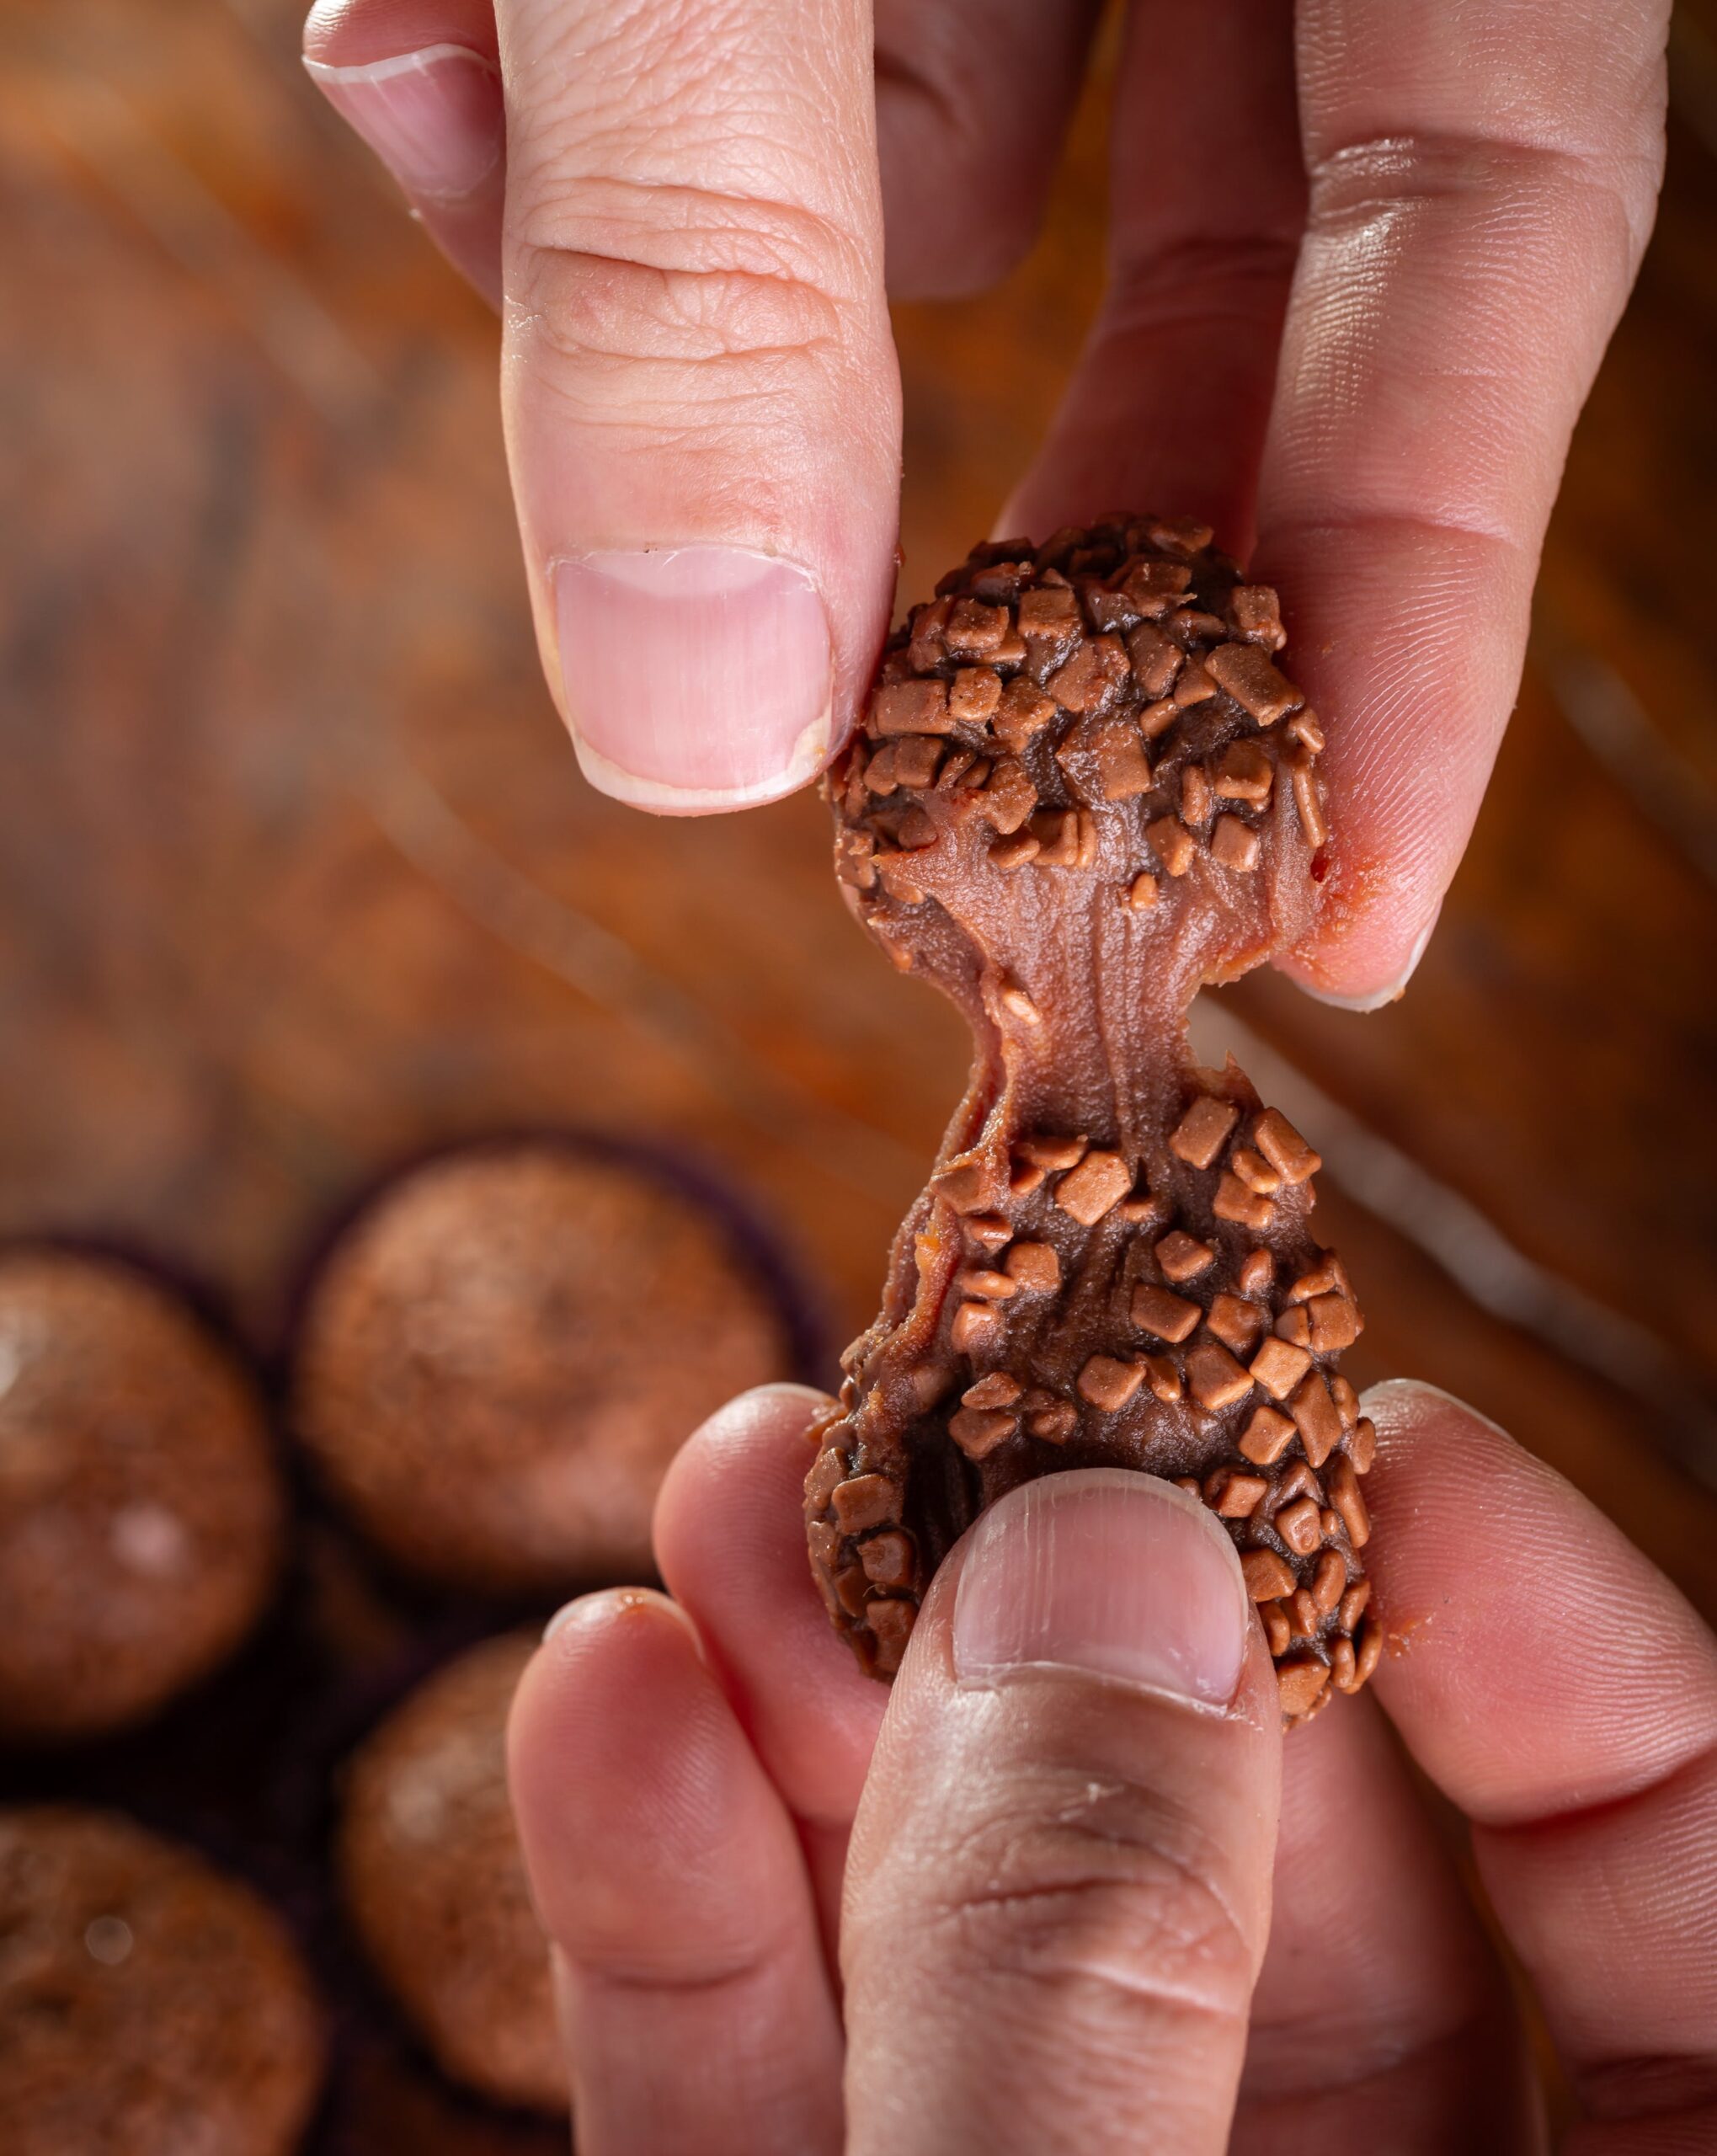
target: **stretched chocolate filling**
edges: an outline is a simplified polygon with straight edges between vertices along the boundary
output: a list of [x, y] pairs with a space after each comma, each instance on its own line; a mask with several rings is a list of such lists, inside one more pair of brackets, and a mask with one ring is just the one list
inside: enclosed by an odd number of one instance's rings
[[1199, 987], [1234, 979], [1292, 943], [1309, 921], [1328, 837], [1316, 769], [1322, 727], [1274, 659], [1285, 641], [1274, 591], [1244, 583], [1202, 525], [1120, 516], [1085, 531], [978, 547], [890, 641], [858, 734], [825, 782], [837, 822], [836, 868], [860, 915], [897, 966], [934, 982], [963, 1010], [973, 1034], [975, 1067], [928, 1183], [895, 1238], [880, 1316], [842, 1358], [846, 1380], [805, 1485], [809, 1554], [832, 1617], [873, 1675], [893, 1675], [937, 1563], [984, 1507], [1022, 1481], [1065, 1468], [1122, 1464], [1196, 1491], [1233, 1534], [1277, 1667], [1284, 1716], [1295, 1721], [1367, 1681], [1382, 1645], [1359, 1556], [1370, 1532], [1361, 1486], [1375, 1437], [1337, 1363], [1362, 1325], [1341, 1261], [1309, 1231], [1318, 1155], [1239, 1070], [1198, 1069], [1188, 1047], [1186, 1016]]

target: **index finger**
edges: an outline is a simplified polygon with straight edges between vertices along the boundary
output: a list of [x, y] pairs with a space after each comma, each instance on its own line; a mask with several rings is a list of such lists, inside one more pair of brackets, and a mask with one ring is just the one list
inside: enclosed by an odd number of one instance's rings
[[1539, 551], [1573, 425], [1631, 284], [1650, 230], [1662, 163], [1666, 0], [1301, 0], [1297, 16], [1301, 123], [1311, 194], [1262, 473], [1257, 572], [1283, 591], [1304, 688], [1335, 724], [1323, 770], [1332, 796], [1331, 905], [1286, 969], [1315, 993], [1365, 1009], [1396, 994], [1421, 950], [1467, 841], [1519, 682]]
[[1420, 1764], [1473, 1822], [1473, 1854], [1499, 1919], [1533, 1983], [1579, 2098], [1618, 2132], [1581, 2149], [1644, 2150], [1622, 2122], [1653, 2120], [1652, 2149], [1708, 2148], [1717, 2119], [1717, 1642], [1666, 1578], [1576, 1492], [1481, 1418], [1432, 1388], [1402, 1382], [1374, 1389], [1364, 1403], [1380, 1433], [1378, 1464], [1367, 1485], [1376, 1529], [1367, 1550], [1384, 1626], [1403, 1650], [1378, 1665], [1377, 1694]]

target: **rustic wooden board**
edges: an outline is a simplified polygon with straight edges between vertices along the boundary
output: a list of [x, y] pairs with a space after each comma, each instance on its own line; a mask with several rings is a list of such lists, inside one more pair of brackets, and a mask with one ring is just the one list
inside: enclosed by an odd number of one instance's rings
[[[958, 1024], [867, 950], [835, 895], [823, 810], [808, 798], [733, 820], [661, 825], [584, 787], [536, 674], [494, 415], [494, 327], [410, 226], [388, 185], [303, 83], [289, 0], [61, 0], [0, 15], [0, 411], [7, 514], [0, 521], [0, 1232], [91, 1232], [156, 1253], [202, 1282], [261, 1358], [278, 1356], [296, 1270], [328, 1217], [392, 1162], [467, 1134], [559, 1123], [674, 1141], [739, 1182], [779, 1225], [839, 1338], [869, 1319], [885, 1246], [965, 1075]], [[1649, 1329], [1680, 1413], [1487, 1310], [1333, 1165], [1326, 1207], [1371, 1315], [1355, 1377], [1412, 1370], [1467, 1395], [1587, 1488], [1701, 1604], [1717, 1614], [1717, 1454], [1698, 1419], [1717, 1389], [1714, 1250], [1717, 779], [1709, 590], [1717, 508], [1717, 419], [1709, 392], [1717, 175], [1708, 109], [1678, 125], [1661, 231], [1575, 448], [1542, 582], [1543, 641], [1471, 851], [1410, 997], [1368, 1020], [1324, 1011], [1269, 979], [1233, 992], [1232, 1010], [1368, 1133], [1485, 1215], [1521, 1256]], [[1097, 289], [1101, 96], [1092, 97], [1042, 244], [998, 294], [899, 312], [908, 406], [904, 596], [914, 596], [989, 522], [1046, 417]], [[348, 2073], [342, 2147], [522, 2151], [543, 2137], [460, 2105], [378, 2036]], [[389, 1665], [413, 1622], [382, 1604], [359, 1625], [319, 1562], [308, 1566], [298, 1617], [324, 1630], [247, 1667], [301, 1694]], [[180, 1800], [219, 1817], [243, 1720], [125, 1770], [192, 1777]], [[1665, 764], [1644, 789], [1623, 783], [1616, 742], [1645, 739]], [[1689, 35], [1711, 32], [1709, 4], [1682, 11]]]

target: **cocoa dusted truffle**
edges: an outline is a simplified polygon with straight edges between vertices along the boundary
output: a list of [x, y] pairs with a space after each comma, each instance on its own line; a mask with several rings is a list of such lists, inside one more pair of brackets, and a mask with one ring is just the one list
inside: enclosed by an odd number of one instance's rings
[[1336, 1364], [1362, 1323], [1345, 1269], [1309, 1231], [1318, 1155], [1237, 1070], [1199, 1070], [1187, 1046], [1186, 1011], [1202, 985], [1230, 979], [1289, 945], [1309, 921], [1325, 865], [1320, 722], [1276, 663], [1285, 640], [1273, 590], [1245, 582], [1202, 525], [1119, 515], [1086, 531], [979, 547], [889, 642], [860, 731], [825, 782], [837, 818], [837, 871], [859, 915], [893, 962], [949, 994], [972, 1026], [976, 1068], [931, 1177], [895, 1241], [880, 1317], [843, 1358], [847, 1380], [806, 1483], [812, 1564], [835, 1620], [875, 1674], [893, 1673], [935, 1566], [979, 1510], [1021, 1481], [1062, 1468], [1121, 1464], [1165, 1476], [1202, 1497], [1232, 1533], [1277, 1664], [1284, 1715], [1297, 1721], [1367, 1680], [1382, 1644], [1360, 1556], [1370, 1531], [1362, 1487], [1374, 1438]]
[[317, 2098], [323, 2061], [323, 2020], [308, 1979], [281, 1923], [252, 1892], [186, 1850], [115, 1815], [64, 1806], [0, 1810], [0, 2142], [9, 2156], [139, 2156], [171, 2151], [205, 2156], [285, 2156], [296, 2148]]
[[505, 1781], [504, 1729], [512, 1696], [536, 1642], [523, 1635], [506, 1635], [468, 1652], [422, 1684], [365, 1742], [349, 1765], [339, 1837], [339, 1865], [345, 1903], [373, 1964], [442, 2068], [453, 2079], [500, 2102], [558, 2113], [567, 2109], [566, 2066], [558, 2040], [545, 1940], [532, 1911]]
[[234, 1362], [179, 1304], [142, 1274], [113, 1262], [40, 1248], [0, 1254], [0, 1736], [26, 1741], [63, 1740], [102, 1732], [144, 1716], [222, 1661], [253, 1624], [275, 1578], [282, 1532], [284, 1499], [256, 1398]]
[[621, 1160], [542, 1142], [472, 1149], [412, 1172], [384, 1193], [338, 1246], [312, 1291], [297, 1370], [296, 1422], [333, 1492], [376, 1543], [412, 1572], [449, 1584], [500, 1592], [559, 1591], [577, 1580], [648, 1570], [651, 1504], [672, 1454], [700, 1422], [734, 1392], [786, 1374], [787, 1349], [773, 1303], [713, 1217], [668, 1182]]

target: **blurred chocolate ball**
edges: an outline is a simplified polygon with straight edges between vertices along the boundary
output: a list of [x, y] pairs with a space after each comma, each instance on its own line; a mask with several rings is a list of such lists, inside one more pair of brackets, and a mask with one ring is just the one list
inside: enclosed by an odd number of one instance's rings
[[324, 2060], [322, 2018], [308, 1978], [280, 1919], [249, 1888], [216, 1870], [197, 1855], [115, 1815], [67, 1806], [0, 1810], [0, 2143], [9, 2156], [283, 2156], [296, 2148], [316, 2102]]
[[285, 1505], [259, 1404], [241, 1370], [185, 1309], [146, 1276], [116, 1262], [46, 1249], [0, 1254], [0, 1737], [34, 1742], [83, 1737], [141, 1719], [221, 1662], [250, 1628], [271, 1588], [279, 1558]]
[[559, 2113], [567, 2108], [567, 2074], [555, 2020], [546, 1942], [532, 1910], [505, 1784], [504, 1730], [511, 1698], [536, 1642], [515, 1633], [486, 1641], [443, 1668], [408, 1696], [360, 1748], [348, 1768], [339, 1840], [339, 1865], [345, 1906], [373, 1965], [436, 2061], [451, 2078], [499, 2102]]
[[339, 1242], [311, 1289], [296, 1375], [295, 1422], [337, 1498], [379, 1547], [408, 1570], [442, 1583], [504, 1593], [559, 1590], [578, 1581], [648, 1571], [651, 1504], [672, 1454], [700, 1422], [733, 1393], [787, 1374], [788, 1348], [776, 1306], [712, 1213], [648, 1171], [608, 1156], [539, 1141], [474, 1149], [416, 1170], [387, 1189]]

